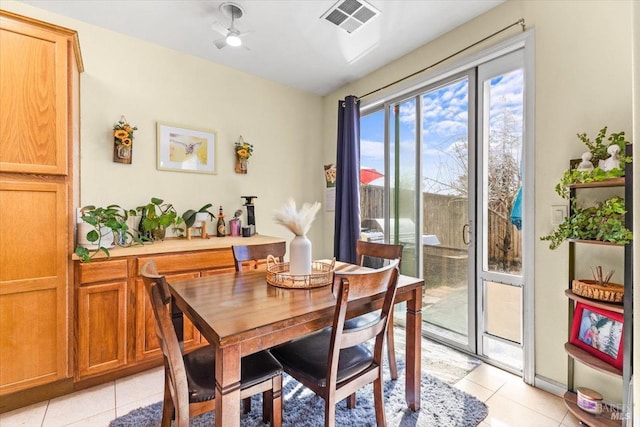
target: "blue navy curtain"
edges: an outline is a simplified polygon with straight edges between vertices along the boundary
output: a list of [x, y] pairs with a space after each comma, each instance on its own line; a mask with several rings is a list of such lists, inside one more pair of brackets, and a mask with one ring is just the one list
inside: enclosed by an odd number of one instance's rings
[[356, 252], [356, 243], [360, 235], [360, 209], [359, 186], [360, 158], [360, 119], [359, 100], [354, 96], [348, 96], [343, 100], [339, 101], [338, 108], [338, 135], [337, 142], [335, 221], [334, 232], [334, 256], [339, 261], [357, 263]]

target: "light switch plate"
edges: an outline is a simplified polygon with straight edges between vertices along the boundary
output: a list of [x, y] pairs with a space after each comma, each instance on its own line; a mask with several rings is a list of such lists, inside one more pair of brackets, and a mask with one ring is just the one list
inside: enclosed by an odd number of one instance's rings
[[560, 225], [568, 215], [568, 205], [552, 205], [551, 210], [551, 224], [554, 226]]

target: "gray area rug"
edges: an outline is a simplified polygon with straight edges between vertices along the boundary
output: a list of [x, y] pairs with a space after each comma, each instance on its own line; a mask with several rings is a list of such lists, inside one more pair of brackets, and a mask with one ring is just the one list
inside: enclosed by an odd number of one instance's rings
[[[390, 381], [387, 370], [384, 390], [387, 425], [396, 427], [421, 426], [446, 427], [469, 427], [476, 426], [487, 416], [488, 408], [483, 402], [453, 387], [429, 373], [423, 372], [421, 383], [421, 411], [413, 412], [407, 408], [404, 393], [405, 370], [403, 360], [398, 360], [399, 377], [397, 381]], [[324, 422], [324, 401], [285, 373], [283, 387], [283, 427], [311, 427], [322, 426]], [[355, 427], [376, 426], [371, 384], [357, 392], [357, 407], [351, 410], [347, 409], [345, 401], [338, 403], [336, 413], [336, 425]], [[135, 410], [110, 422], [110, 427], [159, 427], [161, 419], [161, 402]], [[261, 395], [252, 397], [252, 413], [241, 415], [241, 427], [264, 426], [261, 419]], [[212, 426], [215, 413], [210, 412], [191, 419], [191, 427]]]

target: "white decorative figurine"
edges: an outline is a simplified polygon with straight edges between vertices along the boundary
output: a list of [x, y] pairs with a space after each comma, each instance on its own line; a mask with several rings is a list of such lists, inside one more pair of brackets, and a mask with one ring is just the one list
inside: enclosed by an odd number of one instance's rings
[[607, 148], [607, 152], [611, 156], [606, 159], [599, 162], [599, 167], [604, 171], [609, 171], [620, 167], [620, 157], [619, 155], [620, 151], [620, 147], [616, 144], [612, 144]]
[[591, 161], [592, 157], [592, 153], [590, 151], [586, 151], [588, 152], [583, 153], [581, 163], [575, 168], [579, 171], [591, 171], [595, 168], [594, 167]]

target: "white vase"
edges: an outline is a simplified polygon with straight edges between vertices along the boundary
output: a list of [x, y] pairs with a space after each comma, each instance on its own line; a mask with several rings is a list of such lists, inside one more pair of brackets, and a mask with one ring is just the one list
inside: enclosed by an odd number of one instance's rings
[[[86, 248], [93, 250], [98, 249], [98, 242], [90, 242], [87, 238], [87, 233], [95, 229], [92, 225], [84, 222], [82, 222], [77, 224], [77, 244]], [[109, 248], [114, 247], [114, 236], [112, 231], [109, 228], [103, 227], [101, 228], [100, 247]]]
[[304, 235], [300, 236], [296, 236], [290, 243], [290, 273], [294, 275], [306, 275], [311, 274], [312, 254], [312, 245], [310, 240]]

